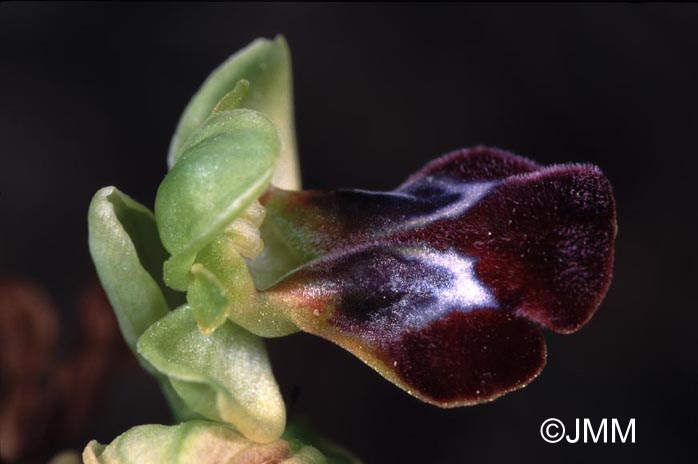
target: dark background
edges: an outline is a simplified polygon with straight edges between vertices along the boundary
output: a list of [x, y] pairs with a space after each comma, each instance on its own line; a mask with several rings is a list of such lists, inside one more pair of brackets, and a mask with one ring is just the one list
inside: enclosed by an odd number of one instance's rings
[[[100, 187], [113, 184], [149, 206], [166, 169], [165, 155], [174, 127], [186, 102], [213, 67], [258, 36], [286, 35], [293, 54], [297, 127], [305, 187], [391, 188], [426, 161], [452, 149], [479, 144], [497, 145], [544, 163], [586, 161], [598, 164], [612, 181], [617, 201], [619, 228], [615, 276], [606, 299], [590, 324], [570, 337], [548, 333], [549, 353], [547, 369], [529, 386], [489, 404], [445, 411], [422, 403], [393, 386], [349, 354], [323, 340], [300, 334], [269, 342], [274, 369], [295, 415], [304, 415], [320, 430], [370, 463], [409, 462], [590, 462], [696, 462], [698, 458], [698, 389], [696, 277], [696, 199], [694, 183], [698, 153], [698, 7], [689, 5], [547, 6], [366, 5], [126, 5], [1, 3], [0, 9], [0, 258], [2, 267], [39, 281], [63, 307], [70, 307], [79, 284], [93, 272], [87, 249], [86, 212], [91, 196]], [[106, 443], [131, 426], [170, 420], [156, 385], [134, 365], [118, 375], [83, 439], [62, 445], [81, 448], [89, 437]], [[539, 436], [540, 423], [555, 416], [572, 425], [574, 418], [636, 418], [637, 444], [546, 444]], [[70, 335], [75, 315], [65, 310], [63, 327]]]

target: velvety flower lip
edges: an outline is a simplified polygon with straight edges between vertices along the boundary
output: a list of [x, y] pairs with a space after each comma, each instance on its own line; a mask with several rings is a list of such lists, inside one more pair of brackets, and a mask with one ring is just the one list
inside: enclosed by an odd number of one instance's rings
[[285, 244], [302, 264], [265, 292], [270, 303], [284, 307], [301, 329], [328, 339], [348, 349], [399, 386], [423, 400], [445, 407], [485, 402], [528, 384], [545, 364], [545, 345], [540, 326], [562, 333], [575, 332], [592, 317], [610, 285], [616, 229], [615, 206], [610, 184], [597, 167], [586, 164], [564, 164], [545, 167], [497, 148], [477, 147], [459, 150], [432, 161], [390, 193], [358, 190], [320, 191], [286, 191], [272, 188], [262, 198], [270, 223], [284, 234]]

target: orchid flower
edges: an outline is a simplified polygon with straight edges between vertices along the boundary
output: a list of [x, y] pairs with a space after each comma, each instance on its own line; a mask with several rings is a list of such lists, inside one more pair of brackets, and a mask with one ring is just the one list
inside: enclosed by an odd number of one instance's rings
[[[230, 58], [211, 75], [185, 109], [167, 155], [170, 170], [159, 187], [153, 212], [111, 186], [96, 193], [89, 212], [90, 248], [98, 273], [117, 315], [124, 337], [144, 367], [159, 379], [177, 419], [191, 425], [179, 427], [231, 443], [277, 443], [285, 429], [287, 415], [261, 338], [285, 336], [300, 330], [325, 338], [353, 353], [387, 379], [419, 399], [445, 408], [486, 402], [527, 384], [541, 372], [547, 355], [542, 328], [561, 333], [575, 332], [591, 318], [609, 288], [616, 230], [614, 202], [610, 184], [597, 167], [585, 164], [542, 165], [499, 149], [480, 147], [454, 151], [427, 164], [392, 191], [341, 190], [331, 191], [300, 190], [292, 113], [290, 57], [284, 38], [256, 41]], [[117, 457], [125, 445], [129, 457], [151, 433], [163, 454], [179, 430], [150, 426], [129, 432], [105, 448], [93, 442], [84, 452], [95, 462], [131, 462]], [[294, 462], [343, 462], [313, 448]], [[195, 462], [220, 462], [200, 457]]]

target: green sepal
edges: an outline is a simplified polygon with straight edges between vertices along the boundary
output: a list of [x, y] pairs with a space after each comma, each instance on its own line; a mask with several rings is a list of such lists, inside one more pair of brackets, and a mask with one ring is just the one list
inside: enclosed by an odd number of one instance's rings
[[167, 254], [159, 239], [154, 217], [151, 211], [114, 187], [105, 187], [97, 192], [91, 201], [88, 216], [89, 247], [98, 275], [116, 315], [122, 335], [141, 365], [159, 380], [175, 417], [181, 419], [197, 417], [172, 390], [168, 379], [162, 375], [136, 351], [137, 340], [148, 327], [169, 313], [170, 305], [179, 305], [184, 301], [184, 295], [167, 288], [162, 280], [162, 266]]
[[245, 464], [266, 462], [284, 464], [326, 464], [327, 462], [319, 451], [307, 445], [294, 450], [287, 441], [281, 440], [265, 445], [251, 442], [227, 425], [206, 421], [196, 420], [172, 426], [151, 424], [134, 427], [119, 436], [108, 445], [102, 445], [93, 440], [88, 444], [83, 452], [83, 460], [85, 464], [189, 464]]
[[161, 373], [169, 377], [175, 391], [192, 410], [210, 419], [230, 423], [250, 440], [266, 443], [279, 438], [285, 427], [285, 407], [271, 369], [263, 340], [228, 321], [207, 337], [201, 334], [189, 307], [185, 305], [170, 313], [149, 328], [138, 341], [138, 352]]
[[216, 105], [242, 80], [250, 81], [250, 90], [239, 105], [267, 114], [279, 129], [283, 145], [279, 164], [274, 174], [273, 184], [286, 189], [300, 189], [300, 177], [296, 152], [295, 132], [293, 114], [292, 77], [290, 55], [287, 43], [283, 37], [277, 36], [274, 40], [258, 39], [233, 55], [212, 72], [184, 110], [170, 145], [167, 164], [171, 168], [177, 164], [183, 155], [182, 146], [196, 129], [200, 127], [209, 116]]
[[[135, 352], [137, 340], [146, 329], [169, 312], [169, 307], [164, 295], [166, 290], [161, 278], [161, 266], [168, 255], [159, 240], [157, 228], [152, 212], [114, 187], [105, 187], [97, 192], [91, 202], [88, 215], [89, 248], [100, 280], [114, 310], [123, 336], [128, 346]], [[145, 368], [153, 370], [146, 362]]]
[[255, 111], [240, 109], [213, 114], [191, 137], [187, 142], [188, 147], [174, 167], [160, 184], [155, 201], [155, 214], [162, 243], [172, 256], [165, 266], [165, 283], [176, 290], [186, 290], [189, 283], [189, 271], [197, 252], [216, 236], [265, 191], [269, 184], [279, 151], [280, 143], [275, 126], [268, 117]]

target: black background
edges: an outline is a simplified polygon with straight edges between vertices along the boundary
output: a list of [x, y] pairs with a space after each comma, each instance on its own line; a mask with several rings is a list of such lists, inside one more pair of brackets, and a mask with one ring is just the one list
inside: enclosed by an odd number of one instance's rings
[[[92, 273], [86, 242], [86, 210], [93, 192], [112, 184], [149, 206], [166, 169], [165, 155], [174, 126], [186, 102], [213, 67], [258, 36], [286, 35], [294, 60], [296, 118], [305, 187], [391, 188], [428, 160], [454, 148], [483, 144], [503, 147], [543, 163], [589, 161], [600, 166], [612, 182], [617, 200], [619, 229], [614, 281], [601, 308], [589, 325], [573, 336], [548, 334], [549, 362], [542, 375], [526, 388], [483, 406], [446, 410], [423, 404], [391, 385], [351, 355], [323, 340], [300, 334], [269, 342], [274, 368], [286, 398], [296, 397], [289, 412], [306, 417], [328, 436], [352, 450], [369, 463], [410, 462], [590, 462], [697, 462], [698, 400], [696, 273], [696, 199], [694, 183], [698, 153], [698, 7], [689, 5], [547, 6], [365, 5], [214, 5], [0, 4], [0, 258], [3, 268], [39, 280], [65, 308], [70, 306], [80, 282]], [[132, 425], [170, 420], [155, 383], [134, 367], [118, 377], [85, 437], [107, 442]], [[540, 423], [555, 416], [572, 426], [574, 418], [636, 418], [636, 445], [546, 444], [539, 436]], [[66, 330], [73, 328], [74, 314], [63, 314]], [[84, 447], [84, 440], [65, 446]]]

